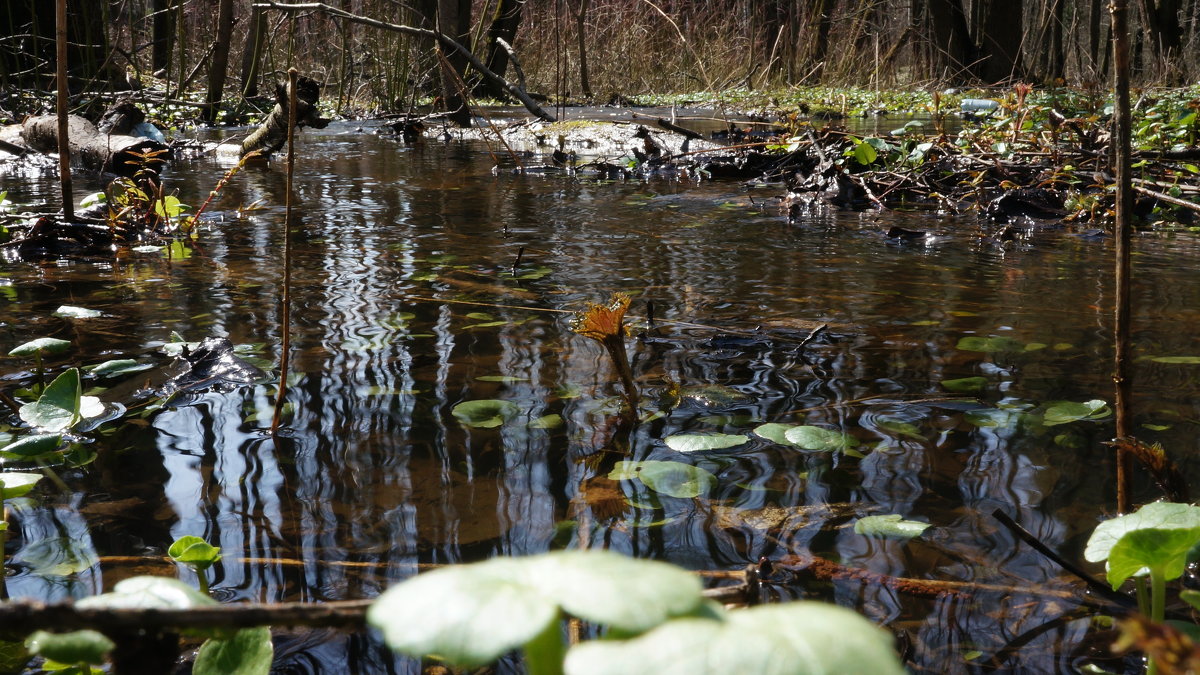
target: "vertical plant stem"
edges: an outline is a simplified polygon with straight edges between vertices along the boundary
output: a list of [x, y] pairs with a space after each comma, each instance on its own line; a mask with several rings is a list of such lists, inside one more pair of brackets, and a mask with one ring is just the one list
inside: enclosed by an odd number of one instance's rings
[[[1113, 143], [1115, 147], [1116, 209], [1114, 232], [1116, 242], [1114, 283], [1115, 287], [1113, 380], [1115, 385], [1115, 409], [1116, 437], [1120, 439], [1130, 438], [1130, 386], [1127, 370], [1130, 334], [1130, 275], [1131, 271], [1130, 240], [1133, 201], [1132, 196], [1130, 156], [1131, 134], [1130, 107], [1130, 59], [1127, 0], [1113, 0], [1110, 6], [1112, 25], [1115, 89], [1115, 106]], [[1128, 513], [1131, 509], [1132, 456], [1128, 449], [1128, 444], [1118, 443], [1116, 460], [1117, 508], [1119, 513]]]
[[69, 487], [53, 469], [53, 468], [46, 464], [44, 460], [39, 457], [35, 459], [45, 476], [65, 495], [71, 495], [71, 490]]
[[198, 580], [199, 592], [205, 595], [210, 595], [210, 585], [207, 576], [207, 570], [201, 569], [195, 569]]
[[556, 616], [541, 633], [525, 644], [523, 648], [528, 675], [563, 675], [563, 663], [566, 651], [563, 639], [560, 617]]
[[66, 223], [74, 220], [70, 155], [68, 109], [68, 99], [69, 89], [68, 85], [67, 42], [67, 13], [66, 0], [56, 0], [56, 56], [57, 60], [56, 83], [57, 93], [56, 104], [60, 181], [62, 196], [63, 219]]
[[299, 72], [293, 67], [288, 70], [288, 147], [286, 167], [286, 179], [285, 214], [283, 236], [283, 265], [282, 302], [280, 323], [281, 337], [280, 380], [272, 420], [271, 433], [276, 435], [281, 421], [282, 411], [287, 390], [290, 344], [290, 308], [291, 262], [290, 230], [293, 210], [293, 182], [295, 153], [294, 142], [297, 113], [297, 96], [296, 89]]
[[6, 550], [8, 525], [10, 520], [7, 502], [3, 504], [2, 510], [4, 527], [0, 531], [0, 601], [8, 600], [9, 596], [7, 588], [7, 570], [6, 566], [7, 560]]
[[[1163, 570], [1150, 567], [1151, 589], [1151, 619], [1156, 623], [1162, 624], [1165, 620], [1166, 580]], [[1152, 657], [1148, 659], [1147, 675], [1154, 675], [1158, 672], [1157, 663]]]

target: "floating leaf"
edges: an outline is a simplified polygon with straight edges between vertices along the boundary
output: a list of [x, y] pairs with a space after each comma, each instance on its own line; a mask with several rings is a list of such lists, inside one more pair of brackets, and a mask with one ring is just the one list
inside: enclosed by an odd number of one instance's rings
[[983, 352], [1002, 352], [1021, 351], [1024, 346], [1021, 342], [1007, 337], [990, 337], [968, 336], [960, 339], [956, 346], [957, 350]]
[[176, 562], [185, 564], [199, 571], [206, 570], [221, 559], [220, 548], [211, 546], [208, 542], [199, 537], [188, 535], [175, 540], [168, 550], [168, 555]]
[[1107, 560], [1113, 547], [1127, 533], [1141, 529], [1189, 529], [1200, 528], [1200, 507], [1187, 504], [1167, 502], [1154, 502], [1145, 505], [1133, 513], [1108, 520], [1101, 523], [1093, 530], [1084, 552], [1085, 559], [1091, 562], [1102, 562]]
[[490, 314], [483, 312], [472, 312], [465, 314], [465, 317], [478, 321], [494, 321], [495, 317]]
[[42, 474], [18, 472], [1, 472], [0, 477], [0, 498], [7, 500], [23, 496], [31, 491], [37, 482], [43, 478]]
[[38, 353], [47, 354], [58, 354], [66, 352], [72, 346], [69, 341], [53, 338], [46, 337], [33, 340], [16, 347], [9, 352], [9, 356], [31, 356]]
[[199, 592], [184, 582], [172, 578], [156, 576], [140, 576], [126, 579], [117, 583], [111, 592], [76, 600], [76, 606], [81, 608], [138, 609], [190, 609], [196, 607], [218, 605], [217, 601]]
[[795, 445], [807, 450], [828, 452], [853, 448], [859, 444], [856, 439], [840, 431], [836, 431], [814, 426], [798, 426], [786, 431], [785, 438]]
[[663, 439], [666, 445], [677, 452], [694, 452], [729, 448], [744, 444], [750, 439], [746, 436], [741, 434], [722, 434], [716, 433], [708, 434], [691, 433], [687, 434], [676, 434]]
[[65, 318], [80, 319], [97, 318], [103, 316], [102, 312], [96, 310], [73, 306], [63, 305], [53, 312], [54, 316]]
[[942, 387], [949, 391], [959, 393], [972, 393], [984, 391], [988, 383], [988, 379], [981, 376], [944, 380], [940, 383]]
[[618, 463], [608, 475], [609, 480], [639, 480], [650, 489], [661, 494], [678, 498], [694, 498], [708, 493], [717, 484], [716, 476], [705, 469], [681, 462], [651, 460], [637, 461], [625, 460]]
[[487, 376], [482, 376], [474, 378], [478, 381], [489, 382], [500, 382], [500, 383], [528, 381], [528, 379], [514, 376], [502, 375], [489, 375]]
[[193, 675], [266, 675], [270, 672], [274, 654], [270, 627], [256, 627], [238, 630], [230, 639], [209, 639], [199, 649], [192, 670]]
[[791, 425], [776, 423], [766, 423], [753, 429], [754, 434], [778, 444], [794, 446], [795, 444], [788, 440], [785, 435], [788, 430], [796, 428], [796, 425]]
[[494, 399], [484, 399], [482, 400], [465, 401], [456, 405], [452, 410], [452, 414], [464, 425], [476, 428], [494, 428], [500, 426], [519, 413], [519, 407], [511, 401]]
[[729, 386], [717, 384], [684, 386], [679, 393], [680, 398], [707, 407], [724, 407], [746, 403], [752, 401], [752, 397]]
[[1200, 364], [1200, 356], [1159, 356], [1157, 357], [1151, 357], [1149, 360], [1153, 362], [1167, 364]]
[[538, 418], [529, 422], [528, 427], [538, 429], [549, 429], [556, 428], [563, 425], [564, 421], [561, 415], [552, 413]]
[[143, 364], [131, 359], [116, 359], [89, 366], [84, 367], [83, 370], [97, 377], [113, 377], [131, 373], [138, 372], [152, 368], [154, 364]]
[[81, 389], [79, 369], [71, 368], [59, 375], [44, 391], [36, 402], [23, 405], [19, 412], [20, 418], [32, 426], [52, 432], [64, 430], [72, 426], [80, 419]]
[[467, 668], [486, 664], [558, 627], [562, 612], [621, 631], [635, 633], [647, 630], [673, 616], [694, 612], [703, 604], [699, 581], [694, 575], [665, 563], [633, 559], [605, 551], [563, 551], [525, 558], [495, 558], [484, 562], [443, 568], [414, 577], [386, 591], [368, 610], [368, 622], [382, 631], [386, 643], [395, 650], [416, 657], [434, 654], [450, 663]]
[[910, 539], [918, 536], [932, 525], [918, 521], [904, 520], [901, 515], [895, 514], [865, 516], [855, 522], [854, 530], [857, 534], [898, 539]]
[[1104, 400], [1095, 399], [1084, 402], [1058, 401], [1047, 403], [1045, 412], [1043, 416], [1043, 424], [1048, 427], [1082, 420], [1098, 420], [1109, 416], [1113, 413]]
[[62, 438], [61, 434], [35, 434], [23, 438], [0, 448], [0, 455], [6, 455], [21, 458], [30, 458], [44, 455], [57, 450], [61, 443]]
[[924, 437], [917, 426], [911, 423], [900, 420], [883, 418], [876, 421], [876, 426], [884, 430], [894, 434], [924, 441]]
[[103, 634], [94, 630], [81, 630], [65, 633], [51, 633], [40, 630], [30, 635], [25, 642], [31, 653], [65, 664], [79, 664], [83, 663], [95, 665], [103, 664], [109, 652], [115, 647], [115, 643]]
[[597, 640], [577, 645], [568, 652], [564, 669], [572, 675], [636, 675], [658, 673], [686, 673], [690, 675], [725, 675], [729, 673], [753, 673], [757, 675], [799, 675], [825, 673], [869, 673], [873, 675], [900, 675], [905, 672], [892, 647], [892, 637], [855, 612], [827, 603], [800, 601], [727, 612], [715, 612], [716, 618], [683, 618], [671, 620], [631, 640]]

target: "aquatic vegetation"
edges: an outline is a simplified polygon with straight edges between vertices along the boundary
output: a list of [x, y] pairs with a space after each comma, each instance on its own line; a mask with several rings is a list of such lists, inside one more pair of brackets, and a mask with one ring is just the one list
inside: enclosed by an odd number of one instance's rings
[[606, 351], [622, 383], [622, 392], [626, 403], [625, 416], [628, 422], [636, 422], [639, 403], [639, 394], [636, 386], [624, 341], [627, 334], [624, 318], [630, 304], [630, 297], [622, 293], [615, 293], [608, 305], [593, 304], [586, 310], [578, 314], [572, 328], [576, 333], [599, 343]]
[[91, 667], [104, 664], [108, 655], [116, 646], [114, 642], [98, 631], [85, 629], [66, 633], [52, 633], [45, 631], [36, 631], [24, 641], [31, 655], [41, 656], [47, 660], [42, 670], [64, 673], [73, 671], [82, 675], [104, 672]]
[[209, 594], [209, 584], [207, 576], [207, 570], [221, 559], [220, 548], [212, 546], [202, 538], [191, 535], [187, 535], [174, 541], [168, 550], [167, 554], [173, 561], [188, 566], [196, 573], [201, 593]]

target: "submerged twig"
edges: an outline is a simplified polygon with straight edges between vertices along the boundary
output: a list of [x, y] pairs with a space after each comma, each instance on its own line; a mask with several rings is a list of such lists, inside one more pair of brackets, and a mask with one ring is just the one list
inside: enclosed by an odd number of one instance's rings
[[280, 378], [272, 417], [271, 434], [277, 434], [281, 421], [283, 407], [287, 392], [287, 383], [289, 363], [290, 335], [291, 241], [290, 233], [293, 199], [293, 181], [295, 157], [295, 134], [298, 103], [296, 89], [298, 72], [294, 67], [288, 70], [289, 83], [288, 88], [289, 105], [288, 118], [285, 213], [283, 232], [283, 275], [280, 325], [281, 335]]

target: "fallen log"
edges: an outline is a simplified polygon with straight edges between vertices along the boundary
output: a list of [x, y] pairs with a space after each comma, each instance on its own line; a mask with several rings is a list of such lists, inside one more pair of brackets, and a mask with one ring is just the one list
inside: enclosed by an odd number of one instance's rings
[[[144, 120], [133, 117], [128, 110], [119, 110], [124, 105], [142, 114], [130, 104], [122, 104], [105, 115], [106, 132], [85, 118], [73, 115], [68, 116], [68, 139], [72, 165], [89, 170], [116, 174], [131, 177], [142, 167], [154, 169], [166, 159], [156, 154], [148, 163], [139, 156], [154, 153], [164, 153], [170, 149], [163, 143], [154, 139], [130, 134], [131, 130]], [[53, 153], [58, 151], [58, 123], [56, 115], [31, 117], [22, 124], [19, 138], [29, 149], [43, 153]]]
[[[257, 151], [263, 154], [270, 154], [280, 150], [287, 141], [288, 133], [288, 100], [287, 84], [279, 83], [276, 88], [276, 104], [259, 128], [242, 141], [239, 157], [243, 158], [250, 153]], [[319, 129], [325, 128], [331, 120], [320, 117], [317, 105], [319, 98], [321, 85], [308, 77], [300, 77], [297, 81], [296, 88], [297, 110], [296, 127], [308, 126]]]

